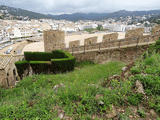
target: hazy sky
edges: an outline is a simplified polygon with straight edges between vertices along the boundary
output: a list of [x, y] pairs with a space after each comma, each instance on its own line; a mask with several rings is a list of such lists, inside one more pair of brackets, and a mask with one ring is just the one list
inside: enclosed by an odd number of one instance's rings
[[6, 5], [14, 7], [21, 8], [33, 11], [35, 12], [55, 14], [64, 13], [85, 12], [111, 12], [113, 11], [126, 9], [127, 10], [147, 10], [156, 9], [160, 9], [160, 0], [0, 0], [0, 4]]

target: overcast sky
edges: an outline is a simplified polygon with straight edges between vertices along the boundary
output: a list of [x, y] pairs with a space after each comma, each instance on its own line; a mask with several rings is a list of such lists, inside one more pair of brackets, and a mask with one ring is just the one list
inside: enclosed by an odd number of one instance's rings
[[49, 14], [57, 14], [65, 13], [84, 12], [88, 12], [86, 13], [93, 12], [110, 12], [120, 10], [145, 10], [160, 9], [160, 0], [0, 0], [0, 4], [2, 5], [6, 5], [18, 8], [22, 8], [27, 10], [31, 10], [31, 11]]

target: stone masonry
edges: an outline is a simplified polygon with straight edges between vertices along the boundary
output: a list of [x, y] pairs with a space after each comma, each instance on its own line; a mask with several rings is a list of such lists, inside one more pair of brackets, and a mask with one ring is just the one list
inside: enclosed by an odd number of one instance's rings
[[111, 33], [113, 34], [108, 34], [103, 36], [103, 41], [101, 42], [106, 42], [116, 40], [118, 39], [118, 33]]
[[14, 63], [17, 61], [22, 60], [24, 57], [20, 55], [16, 56], [8, 55], [1, 55], [0, 58], [1, 63], [0, 66], [0, 87], [5, 87], [5, 88], [9, 87], [14, 86], [16, 82], [19, 78], [18, 74], [17, 73], [16, 67]]
[[75, 47], [79, 47], [80, 45], [80, 40], [75, 40], [77, 41], [73, 41], [69, 43], [69, 48]]
[[160, 33], [160, 25], [158, 25], [152, 29], [152, 35], [159, 35]]
[[49, 31], [44, 31], [44, 36], [43, 34], [44, 38], [44, 44], [45, 52], [50, 52], [54, 50], [65, 48], [65, 33], [63, 31], [53, 30], [47, 30]]
[[131, 38], [142, 37], [144, 32], [144, 28], [137, 28], [139, 29], [128, 30], [126, 33], [125, 38]]
[[85, 45], [90, 45], [98, 43], [97, 42], [97, 37], [93, 37], [85, 39], [84, 44]]
[[81, 61], [92, 61], [98, 63], [103, 63], [105, 61], [122, 61], [126, 63], [129, 63], [134, 61], [135, 60], [147, 50], [148, 46], [149, 45], [144, 45], [146, 46], [136, 47], [138, 46], [130, 47], [129, 47], [118, 49], [119, 48], [115, 49], [106, 50], [96, 51], [91, 51], [83, 53], [76, 53], [72, 54], [76, 57], [76, 60], [80, 62]]

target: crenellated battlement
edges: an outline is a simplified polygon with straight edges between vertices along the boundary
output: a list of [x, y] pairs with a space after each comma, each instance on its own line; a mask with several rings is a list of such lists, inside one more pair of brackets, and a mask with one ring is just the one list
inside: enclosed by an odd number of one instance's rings
[[95, 37], [88, 38], [84, 40], [84, 45], [80, 45], [80, 40], [73, 41], [69, 43], [69, 48], [65, 48], [66, 51], [73, 52], [73, 53], [82, 52], [82, 51], [85, 52], [92, 50], [97, 50], [121, 48], [133, 46], [145, 45], [152, 44], [157, 40], [159, 39], [160, 35], [160, 27], [156, 27], [152, 29], [155, 31], [156, 31], [149, 35], [144, 35], [144, 29], [142, 28], [140, 28], [132, 30], [127, 31], [124, 39], [118, 39], [118, 33], [114, 33], [105, 35], [104, 34], [102, 42], [97, 43], [97, 39], [96, 35]]
[[[65, 46], [65, 36], [64, 32], [60, 31], [52, 31], [54, 30], [46, 31], [44, 33], [44, 41], [45, 51], [49, 52], [56, 49], [63, 49], [70, 52], [75, 53], [88, 52], [86, 51], [98, 50], [113, 49], [122, 48], [126, 47], [152, 44], [157, 40], [159, 39], [160, 35], [160, 26], [157, 26], [152, 29], [152, 33], [148, 35], [144, 35], [144, 28], [139, 28], [127, 31], [124, 39], [118, 39], [118, 33], [116, 33], [106, 34], [102, 36], [102, 41], [100, 42], [98, 42], [98, 36], [94, 36], [83, 40], [84, 42], [83, 44], [79, 44], [83, 41], [79, 40], [77, 40], [69, 42], [69, 46], [67, 49]], [[75, 39], [80, 39], [78, 38], [77, 38]]]

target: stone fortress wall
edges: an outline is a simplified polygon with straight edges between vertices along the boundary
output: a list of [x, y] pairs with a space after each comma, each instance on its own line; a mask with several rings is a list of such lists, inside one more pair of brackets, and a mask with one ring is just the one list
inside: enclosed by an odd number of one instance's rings
[[[118, 39], [118, 33], [107, 34], [103, 36], [103, 38], [102, 42], [98, 43], [97, 41], [97, 37], [96, 36], [94, 37], [88, 38], [84, 40], [84, 45], [84, 46], [81, 45], [80, 44], [80, 40], [73, 41], [69, 43], [69, 48], [65, 49], [68, 51], [71, 51], [71, 48], [73, 48], [75, 52], [76, 51], [78, 50], [79, 51], [83, 50], [83, 48], [85, 45], [87, 51], [87, 49], [97, 49], [99, 48], [99, 44], [101, 44], [101, 48], [111, 47], [115, 47], [121, 45], [137, 44], [137, 42], [139, 43], [150, 42], [155, 41], [156, 37], [156, 34], [152, 33], [151, 35], [143, 35], [144, 31], [144, 29], [142, 28], [140, 28], [136, 29], [130, 30], [126, 32], [125, 37], [124, 39]], [[154, 29], [157, 27], [153, 28]], [[157, 28], [159, 28], [158, 26]]]
[[85, 45], [90, 45], [98, 43], [97, 42], [97, 37], [93, 37], [85, 39], [84, 44]]
[[[149, 35], [144, 35], [144, 29], [142, 28], [135, 29], [127, 31], [124, 39], [118, 39], [118, 33], [107, 34], [103, 36], [103, 38], [102, 42], [98, 43], [97, 40], [97, 36], [91, 37], [84, 40], [84, 45], [80, 45], [80, 40], [73, 41], [69, 43], [69, 48], [64, 47], [61, 47], [64, 50], [71, 52], [76, 57], [78, 61], [86, 60], [90, 60], [98, 62], [101, 62], [111, 60], [120, 60], [125, 62], [134, 60], [135, 58], [135, 56], [142, 54], [147, 48], [149, 44], [151, 44], [155, 43], [155, 41], [159, 39], [160, 35], [160, 26], [157, 26], [152, 29], [152, 33]], [[55, 44], [55, 42], [61, 42], [61, 44], [65, 40], [64, 35], [62, 38], [56, 37], [55, 34], [53, 39], [51, 36], [50, 42], [44, 45], [51, 51], [55, 49], [61, 49], [58, 47], [54, 47], [48, 48], [51, 46], [48, 44]], [[52, 34], [58, 33], [58, 34], [62, 32], [60, 31], [51, 31], [54, 32], [50, 34]], [[44, 41], [47, 41], [47, 38], [46, 40], [44, 36]], [[57, 41], [54, 40], [57, 39]], [[63, 43], [63, 45], [62, 46], [65, 44]]]
[[126, 63], [132, 62], [145, 52], [148, 49], [149, 45], [155, 43], [155, 41], [159, 39], [160, 37], [160, 26], [157, 26], [152, 29], [152, 33], [149, 35], [143, 35], [144, 29], [139, 29], [131, 30], [126, 33], [125, 39], [121, 39], [119, 40], [114, 38], [117, 38], [116, 32], [112, 37], [108, 37], [111, 35], [105, 35], [103, 38], [103, 42], [90, 45], [91, 46], [82, 46], [70, 48], [67, 48], [66, 50], [71, 52], [72, 50], [72, 53], [76, 58], [79, 61], [93, 61], [98, 63], [102, 63], [105, 61], [122, 61]]
[[80, 45], [80, 41], [76, 40], [69, 43], [69, 48], [67, 48], [64, 50], [71, 52], [78, 52], [86, 50], [100, 49], [111, 48], [115, 48], [115, 47], [119, 48], [123, 46], [129, 46], [145, 44], [150, 44], [154, 42], [159, 39], [159, 34], [158, 34], [160, 30], [160, 26], [153, 28], [152, 34], [148, 35], [143, 35], [144, 31], [144, 29], [143, 28], [133, 29], [135, 30], [130, 30], [126, 32], [125, 37], [124, 39], [118, 39], [118, 33], [107, 34], [103, 36], [103, 38], [102, 42], [98, 43], [97, 41], [97, 37], [96, 36], [94, 37], [88, 38], [84, 40], [84, 46]]
[[138, 29], [128, 30], [126, 33], [125, 38], [129, 38], [142, 37], [144, 32], [144, 28], [136, 28]]
[[81, 46], [80, 45], [80, 40], [76, 40], [76, 41], [69, 42], [69, 44], [70, 48], [75, 47]]
[[118, 33], [111, 33], [113, 34], [108, 34], [103, 36], [103, 41], [101, 42], [107, 42], [111, 41], [118, 40]]

